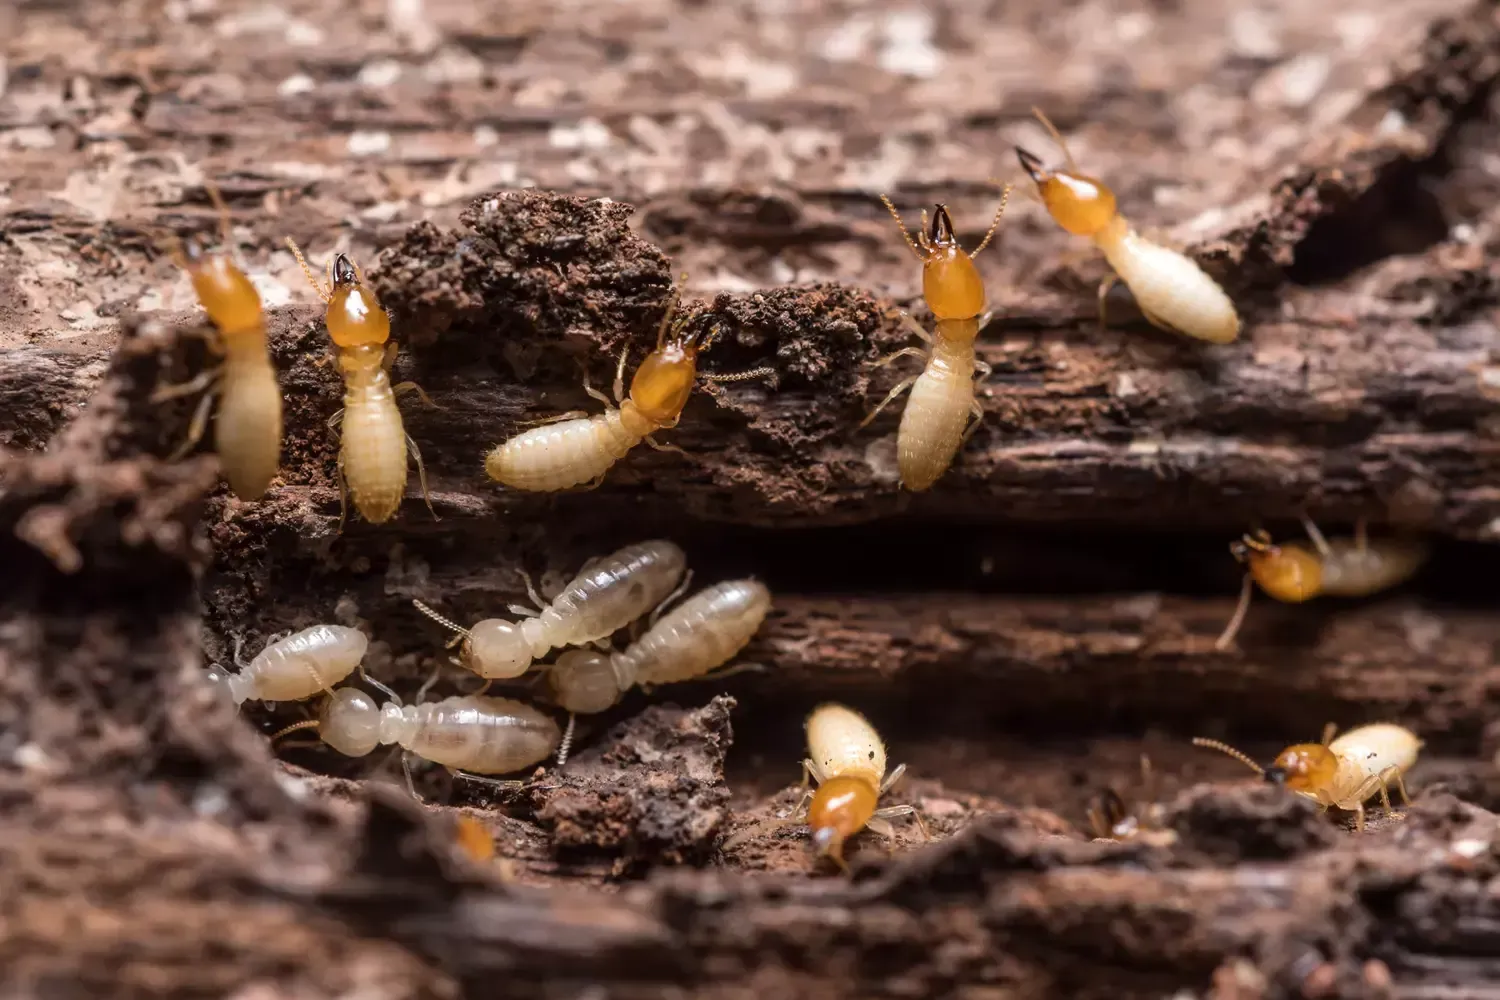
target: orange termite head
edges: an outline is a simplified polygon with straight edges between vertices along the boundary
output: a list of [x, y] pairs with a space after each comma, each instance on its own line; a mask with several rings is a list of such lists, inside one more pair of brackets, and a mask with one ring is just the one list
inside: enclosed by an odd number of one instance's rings
[[337, 346], [343, 348], [380, 345], [390, 338], [390, 320], [374, 293], [361, 280], [358, 272], [346, 253], [338, 253], [332, 262], [332, 287], [327, 301], [326, 324], [330, 337]]
[[675, 426], [690, 395], [697, 373], [697, 355], [711, 347], [718, 334], [718, 327], [710, 328], [707, 333], [687, 332], [688, 320], [673, 322], [680, 300], [680, 289], [674, 289], [673, 297], [659, 328], [656, 348], [641, 362], [632, 379], [629, 397], [639, 411], [656, 425], [662, 427]]
[[214, 324], [225, 335], [260, 330], [263, 324], [261, 300], [253, 284], [227, 252], [206, 252], [194, 239], [183, 244], [178, 260], [187, 272], [200, 302]]
[[1308, 743], [1290, 746], [1283, 750], [1265, 772], [1266, 780], [1294, 791], [1314, 793], [1331, 785], [1337, 774], [1338, 760], [1334, 753], [1325, 745]]
[[1257, 531], [1230, 545], [1234, 557], [1248, 566], [1250, 574], [1263, 591], [1275, 599], [1287, 603], [1299, 603], [1317, 596], [1321, 590], [1323, 571], [1321, 561], [1316, 554], [1297, 546], [1278, 546], [1273, 543], [1268, 533]]
[[1113, 222], [1117, 216], [1115, 195], [1102, 181], [1071, 169], [1054, 171], [1045, 168], [1040, 158], [1018, 146], [1014, 149], [1023, 168], [1037, 186], [1038, 192], [1049, 213], [1062, 228], [1072, 234], [1091, 237], [1097, 235]]
[[847, 868], [842, 852], [845, 841], [864, 827], [874, 814], [878, 803], [878, 790], [863, 778], [851, 776], [835, 776], [827, 779], [818, 787], [809, 806], [807, 822], [812, 834], [812, 841], [819, 857], [830, 857], [842, 868]]
[[964, 320], [980, 316], [985, 311], [986, 297], [982, 280], [972, 259], [988, 245], [1004, 213], [1010, 189], [1007, 185], [989, 231], [973, 253], [964, 251], [957, 239], [951, 218], [945, 205], [937, 203], [929, 223], [924, 209], [922, 226], [913, 240], [889, 198], [882, 196], [882, 200], [900, 228], [907, 243], [923, 265], [923, 294], [929, 308], [937, 320]]

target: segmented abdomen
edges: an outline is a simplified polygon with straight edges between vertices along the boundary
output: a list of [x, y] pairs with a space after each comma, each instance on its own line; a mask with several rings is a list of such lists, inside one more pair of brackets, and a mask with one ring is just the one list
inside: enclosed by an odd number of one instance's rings
[[611, 409], [597, 416], [576, 418], [528, 430], [494, 448], [486, 458], [486, 471], [491, 478], [514, 489], [545, 492], [565, 489], [597, 479], [642, 440], [642, 435], [633, 433], [624, 426], [618, 410]]
[[1130, 231], [1115, 245], [1103, 247], [1109, 262], [1133, 294], [1139, 307], [1149, 317], [1185, 335], [1215, 343], [1227, 343], [1236, 339], [1241, 326], [1234, 305], [1219, 285], [1190, 258], [1177, 251], [1155, 244]]
[[416, 724], [411, 738], [402, 742], [403, 747], [428, 760], [449, 767], [484, 774], [504, 774], [536, 764], [547, 758], [558, 746], [562, 734], [555, 721], [534, 707], [509, 699], [479, 696], [467, 696], [411, 706], [405, 710]]
[[818, 707], [809, 718], [806, 726], [809, 757], [822, 768], [825, 775], [857, 775], [865, 778], [878, 788], [885, 774], [886, 758], [884, 744], [871, 724], [860, 714], [841, 705], [829, 703]]
[[366, 520], [375, 524], [383, 523], [394, 515], [404, 496], [407, 479], [407, 452], [404, 428], [400, 412], [383, 371], [373, 386], [352, 388], [346, 393], [340, 461], [355, 507]]
[[769, 590], [756, 579], [719, 583], [700, 592], [668, 613], [626, 651], [617, 655], [615, 665], [622, 682], [657, 684], [677, 682], [700, 676], [728, 661], [746, 645], [759, 627], [770, 607]]
[[961, 442], [974, 399], [974, 351], [971, 344], [955, 346], [940, 342], [930, 357], [927, 366], [913, 385], [898, 430], [898, 466], [902, 484], [907, 490], [920, 491], [931, 487], [948, 469]]
[[245, 700], [288, 701], [301, 700], [331, 689], [356, 669], [368, 647], [368, 638], [358, 629], [320, 623], [274, 642], [252, 659], [240, 676]]
[[268, 358], [231, 355], [226, 359], [215, 429], [215, 443], [223, 474], [236, 496], [243, 500], [257, 499], [263, 494], [278, 471], [282, 434], [282, 401], [274, 370]]
[[666, 540], [655, 540], [629, 546], [601, 559], [592, 561], [576, 576], [540, 615], [552, 646], [579, 645], [606, 637], [653, 609], [672, 592], [685, 571], [685, 555], [680, 547]]
[[1324, 559], [1320, 593], [1327, 596], [1350, 597], [1365, 597], [1397, 586], [1413, 576], [1426, 560], [1430, 548], [1418, 539], [1391, 538], [1379, 541], [1361, 551], [1353, 538], [1329, 539], [1330, 555]]

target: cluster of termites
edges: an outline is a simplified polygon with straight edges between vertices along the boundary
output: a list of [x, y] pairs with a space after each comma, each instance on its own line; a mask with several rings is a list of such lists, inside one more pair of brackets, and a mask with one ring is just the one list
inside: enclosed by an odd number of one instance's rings
[[[450, 633], [451, 663], [482, 682], [471, 694], [408, 703], [363, 670], [370, 639], [357, 628], [321, 623], [272, 641], [236, 671], [213, 671], [235, 703], [321, 700], [314, 716], [283, 728], [275, 738], [306, 730], [343, 755], [365, 756], [384, 744], [401, 748], [409, 785], [413, 757], [489, 783], [554, 758], [566, 763], [577, 716], [607, 712], [631, 689], [724, 676], [768, 615], [771, 593], [757, 579], [724, 580], [681, 600], [691, 580], [684, 552], [661, 539], [630, 546], [588, 564], [549, 601], [526, 582], [533, 604], [463, 626], [420, 600], [415, 608]], [[909, 390], [896, 437], [899, 483], [910, 492], [934, 487], [986, 415], [978, 387], [991, 373], [977, 349], [989, 316], [985, 284], [973, 260], [994, 240], [1013, 187], [1006, 183], [988, 232], [971, 252], [961, 246], [947, 207], [938, 202], [912, 235], [889, 198], [881, 197], [921, 268], [922, 298], [933, 320], [931, 333], [905, 312], [900, 321], [925, 347], [905, 347], [872, 364], [919, 356], [923, 370], [898, 381], [860, 427]], [[596, 485], [638, 444], [680, 452], [654, 436], [677, 426], [698, 381], [730, 381], [774, 374], [770, 367], [726, 375], [698, 371], [721, 330], [682, 310], [680, 284], [664, 304], [655, 342], [625, 386], [628, 351], [620, 353], [611, 398], [583, 382], [603, 413], [562, 413], [495, 445], [482, 460], [487, 477], [515, 491], [551, 492]], [[186, 382], [157, 390], [157, 401], [201, 393], [181, 455], [202, 439], [216, 398], [215, 447], [230, 490], [245, 501], [261, 497], [279, 472], [283, 409], [258, 292], [231, 255], [228, 213], [216, 189], [208, 188], [221, 217], [224, 248], [209, 253], [194, 240], [170, 246], [213, 326], [206, 334], [219, 362]], [[342, 530], [349, 500], [365, 521], [380, 525], [395, 516], [407, 490], [410, 461], [434, 518], [421, 452], [405, 428], [397, 399], [409, 391], [432, 403], [412, 381], [395, 384], [390, 373], [398, 351], [390, 318], [348, 254], [333, 255], [322, 280], [290, 238], [286, 243], [326, 308], [324, 325], [346, 396], [328, 427], [341, 433], [337, 460]], [[1056, 225], [1097, 245], [1112, 271], [1097, 295], [1100, 327], [1106, 323], [1106, 294], [1117, 281], [1128, 287], [1143, 316], [1158, 328], [1219, 346], [1236, 340], [1242, 325], [1232, 300], [1191, 258], [1142, 237], [1125, 218], [1107, 184], [1082, 172], [1059, 131], [1037, 111], [1063, 157], [1060, 168], [1017, 146], [1019, 165]], [[807, 718], [802, 798], [786, 819], [804, 822], [818, 854], [843, 867], [846, 842], [865, 828], [890, 837], [894, 817], [911, 816], [926, 837], [922, 816], [912, 805], [879, 805], [905, 768], [887, 770], [885, 746], [872, 724], [849, 707], [824, 703]], [[1371, 540], [1360, 523], [1351, 538], [1327, 538], [1304, 517], [1308, 543], [1279, 543], [1258, 529], [1230, 546], [1245, 571], [1240, 600], [1214, 648], [1233, 648], [1257, 587], [1279, 602], [1301, 602], [1320, 596], [1363, 597], [1396, 586], [1413, 575], [1426, 558], [1426, 545], [1409, 538]], [[1265, 769], [1222, 741], [1198, 739], [1324, 807], [1352, 811], [1363, 829], [1366, 803], [1377, 794], [1389, 812], [1391, 783], [1406, 800], [1403, 778], [1422, 743], [1403, 727], [1382, 722], [1286, 749]], [[1099, 839], [1171, 843], [1159, 806], [1108, 789], [1088, 807], [1089, 826]], [[534, 703], [488, 693], [496, 684], [523, 684]], [[1142, 758], [1143, 791], [1152, 785], [1150, 762]]]

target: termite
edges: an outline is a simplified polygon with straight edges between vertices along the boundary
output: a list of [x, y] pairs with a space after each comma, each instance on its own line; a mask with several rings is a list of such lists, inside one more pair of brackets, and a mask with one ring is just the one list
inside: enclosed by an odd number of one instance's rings
[[1220, 751], [1244, 763], [1269, 782], [1279, 784], [1316, 801], [1324, 811], [1331, 806], [1356, 813], [1356, 829], [1363, 831], [1365, 824], [1364, 803], [1378, 791], [1388, 815], [1396, 817], [1387, 787], [1394, 781], [1405, 805], [1411, 805], [1402, 777], [1413, 766], [1423, 742], [1405, 727], [1389, 723], [1377, 723], [1358, 727], [1333, 740], [1335, 724], [1327, 724], [1320, 744], [1297, 744], [1284, 749], [1269, 768], [1263, 768], [1245, 754], [1217, 740], [1194, 738], [1193, 744]]
[[1087, 815], [1091, 831], [1096, 839], [1120, 841], [1140, 840], [1150, 843], [1166, 845], [1176, 841], [1176, 832], [1163, 827], [1161, 806], [1154, 801], [1155, 789], [1155, 777], [1148, 757], [1144, 753], [1140, 757], [1140, 797], [1133, 809], [1114, 788], [1108, 787], [1089, 804]]
[[1353, 537], [1328, 539], [1305, 514], [1301, 520], [1313, 548], [1297, 543], [1274, 545], [1268, 532], [1258, 530], [1229, 545], [1232, 555], [1247, 567], [1238, 604], [1230, 621], [1214, 646], [1221, 651], [1230, 647], [1246, 616], [1256, 583], [1271, 597], [1284, 603], [1300, 603], [1320, 596], [1365, 597], [1397, 586], [1412, 577], [1428, 557], [1428, 545], [1416, 538], [1397, 538], [1369, 541], [1364, 521], [1357, 522]]
[[[517, 771], [547, 759], [563, 740], [558, 724], [542, 711], [519, 701], [489, 696], [462, 696], [404, 706], [396, 695], [385, 688], [389, 700], [382, 706], [360, 689], [347, 686], [334, 691], [321, 708], [318, 718], [289, 725], [272, 736], [273, 742], [295, 731], [313, 729], [324, 743], [346, 756], [359, 757], [372, 753], [378, 746], [394, 744], [411, 754], [440, 765], [461, 778], [499, 786], [521, 785], [520, 781], [500, 781], [484, 776]], [[415, 794], [407, 758], [403, 755], [410, 790]]]
[[913, 817], [926, 838], [927, 829], [916, 809], [908, 804], [878, 808], [879, 798], [891, 789], [906, 771], [904, 763], [886, 775], [886, 749], [876, 730], [862, 715], [844, 706], [830, 702], [815, 708], [806, 721], [809, 757], [802, 762], [804, 788], [812, 777], [818, 787], [805, 793], [806, 819], [818, 856], [830, 858], [847, 873], [848, 866], [843, 856], [843, 845], [852, 836], [866, 827], [887, 838], [895, 837], [889, 819], [907, 814]]
[[948, 468], [957, 452], [983, 421], [984, 411], [976, 396], [976, 382], [990, 375], [990, 366], [976, 357], [975, 342], [983, 322], [987, 295], [973, 259], [989, 244], [1003, 216], [1011, 189], [1007, 184], [989, 231], [971, 254], [959, 245], [946, 206], [937, 204], [929, 227], [925, 209], [915, 241], [888, 197], [881, 197], [913, 253], [921, 260], [924, 298], [935, 319], [934, 335], [929, 335], [905, 311], [900, 315], [904, 326], [929, 345], [927, 350], [907, 346], [873, 363], [876, 368], [908, 355], [925, 360], [923, 371], [899, 382], [860, 425], [865, 427], [906, 389], [911, 391], [897, 434], [898, 469], [902, 486], [915, 492], [930, 488]]
[[406, 492], [408, 450], [416, 462], [423, 496], [435, 519], [418, 444], [405, 431], [397, 400], [404, 392], [416, 392], [428, 405], [434, 405], [414, 382], [391, 385], [390, 372], [398, 353], [398, 344], [389, 340], [391, 320], [346, 253], [335, 254], [329, 265], [330, 283], [325, 287], [315, 275], [295, 241], [287, 237], [286, 242], [316, 293], [327, 305], [325, 322], [345, 385], [344, 407], [330, 418], [328, 427], [335, 431], [342, 423], [342, 438], [337, 467], [341, 508], [340, 531], [347, 515], [346, 488], [360, 514], [371, 524], [383, 524], [395, 514]]
[[507, 679], [522, 676], [534, 661], [554, 648], [600, 641], [669, 600], [683, 579], [686, 566], [685, 552], [671, 541], [655, 540], [628, 546], [608, 556], [590, 561], [551, 603], [544, 602], [527, 579], [527, 588], [536, 610], [513, 605], [511, 611], [528, 616], [520, 622], [486, 618], [465, 629], [415, 599], [412, 604], [429, 617], [461, 637], [460, 664], [484, 679]]
[[653, 433], [676, 427], [697, 377], [714, 382], [735, 381], [775, 374], [769, 367], [733, 374], [697, 373], [697, 355], [709, 350], [719, 335], [719, 326], [711, 327], [706, 336], [685, 332], [690, 320], [674, 321], [681, 297], [680, 287], [675, 287], [658, 330], [656, 347], [641, 363], [631, 381], [628, 399], [624, 392], [624, 369], [629, 349], [621, 354], [613, 388], [618, 408], [585, 380], [584, 391], [607, 406], [605, 412], [591, 417], [575, 411], [555, 417], [544, 426], [534, 427], [496, 446], [486, 457], [485, 470], [492, 479], [514, 489], [545, 492], [563, 490], [585, 483], [599, 483], [614, 464], [642, 441], [659, 450], [682, 450], [654, 441]]
[[1160, 329], [1219, 344], [1233, 342], [1240, 332], [1240, 320], [1233, 304], [1221, 287], [1190, 257], [1141, 237], [1118, 210], [1115, 195], [1103, 181], [1081, 172], [1059, 131], [1039, 109], [1032, 111], [1056, 141], [1065, 158], [1067, 170], [1045, 169], [1040, 158], [1020, 147], [1014, 147], [1021, 165], [1034, 183], [1049, 214], [1068, 233], [1088, 237], [1101, 250], [1115, 273], [1099, 286], [1099, 310], [1101, 330], [1106, 322], [1106, 295], [1117, 279], [1126, 283], [1146, 319]]
[[633, 685], [647, 686], [701, 679], [739, 653], [759, 628], [770, 608], [771, 596], [766, 586], [753, 578], [719, 583], [703, 590], [657, 619], [643, 635], [624, 650], [605, 653], [569, 649], [548, 670], [549, 687], [556, 705], [570, 713], [593, 714], [607, 710]]
[[218, 667], [211, 668], [211, 677], [222, 682], [237, 706], [251, 699], [272, 702], [305, 700], [321, 692], [332, 693], [334, 686], [345, 679], [359, 667], [369, 645], [369, 638], [358, 629], [338, 625], [318, 624], [270, 642], [248, 663], [241, 662], [239, 639], [235, 642], [234, 661], [240, 672], [230, 673]]
[[151, 398], [154, 403], [202, 392], [184, 443], [169, 457], [172, 462], [184, 456], [201, 440], [215, 395], [220, 398], [215, 428], [215, 447], [224, 477], [241, 501], [261, 497], [278, 471], [282, 436], [282, 403], [280, 390], [269, 352], [261, 300], [253, 284], [233, 258], [229, 212], [217, 188], [210, 184], [206, 188], [220, 215], [222, 249], [206, 253], [193, 238], [183, 243], [171, 237], [170, 252], [174, 263], [187, 272], [197, 296], [218, 334], [200, 330], [222, 362], [187, 382], [158, 389]]

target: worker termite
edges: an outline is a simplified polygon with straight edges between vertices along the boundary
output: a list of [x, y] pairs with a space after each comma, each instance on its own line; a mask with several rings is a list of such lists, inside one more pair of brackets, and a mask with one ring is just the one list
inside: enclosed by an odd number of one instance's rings
[[1214, 643], [1217, 650], [1229, 649], [1247, 614], [1255, 584], [1270, 596], [1283, 603], [1300, 603], [1319, 596], [1365, 597], [1397, 586], [1412, 577], [1428, 557], [1428, 546], [1419, 539], [1397, 538], [1369, 541], [1363, 521], [1357, 523], [1353, 537], [1328, 539], [1306, 515], [1301, 519], [1313, 548], [1297, 543], [1274, 545], [1269, 534], [1260, 529], [1231, 544], [1230, 549], [1236, 559], [1247, 566], [1238, 605], [1223, 633]]
[[901, 314], [903, 324], [930, 346], [927, 351], [913, 347], [903, 348], [873, 363], [877, 368], [907, 355], [925, 358], [924, 370], [899, 382], [861, 424], [864, 428], [907, 388], [912, 389], [897, 434], [898, 469], [902, 485], [910, 491], [928, 490], [948, 468], [957, 452], [982, 422], [985, 413], [975, 394], [976, 381], [990, 375], [990, 366], [976, 357], [975, 346], [986, 304], [985, 289], [973, 259], [989, 244], [1003, 216], [1011, 188], [1007, 184], [989, 231], [971, 254], [964, 251], [958, 243], [946, 206], [937, 204], [929, 228], [925, 209], [917, 239], [913, 239], [889, 198], [881, 196], [910, 248], [922, 263], [924, 298], [936, 321], [931, 337], [906, 312]]
[[1091, 831], [1096, 839], [1120, 841], [1138, 840], [1164, 846], [1176, 842], [1176, 832], [1163, 827], [1161, 806], [1154, 801], [1155, 789], [1154, 773], [1147, 756], [1143, 753], [1140, 757], [1140, 799], [1132, 808], [1114, 788], [1108, 787], [1089, 804], [1087, 814]]
[[240, 662], [238, 639], [235, 644], [234, 659], [239, 673], [230, 673], [217, 666], [211, 669], [211, 677], [223, 682], [231, 698], [237, 705], [249, 700], [273, 702], [303, 700], [321, 692], [332, 693], [335, 685], [349, 676], [360, 664], [368, 648], [369, 639], [361, 630], [338, 625], [318, 624], [270, 642], [248, 663]]
[[809, 778], [817, 780], [817, 788], [804, 794], [807, 821], [818, 856], [830, 857], [840, 868], [849, 871], [843, 856], [843, 844], [865, 826], [890, 839], [895, 835], [888, 819], [908, 814], [914, 818], [925, 838], [929, 832], [914, 806], [904, 805], [878, 808], [878, 801], [905, 773], [905, 764], [886, 774], [886, 748], [873, 726], [860, 714], [840, 704], [826, 703], [813, 710], [806, 722], [809, 758], [803, 760], [803, 784], [805, 788]]
[[609, 469], [642, 441], [659, 450], [681, 450], [655, 441], [652, 433], [676, 427], [697, 377], [712, 382], [735, 381], [775, 374], [769, 367], [728, 375], [697, 373], [697, 356], [711, 348], [720, 331], [716, 325], [700, 340], [698, 333], [687, 333], [688, 320], [673, 322], [682, 296], [679, 286], [674, 291], [660, 325], [655, 349], [639, 364], [626, 397], [623, 378], [628, 350], [621, 354], [613, 389], [618, 408], [611, 406], [609, 398], [585, 381], [584, 391], [607, 406], [604, 413], [590, 417], [577, 412], [560, 415], [545, 426], [534, 427], [496, 446], [488, 455], [484, 466], [489, 477], [513, 489], [548, 492], [601, 481]]
[[1187, 256], [1140, 236], [1117, 209], [1115, 195], [1104, 182], [1081, 172], [1059, 131], [1039, 109], [1032, 111], [1056, 141], [1065, 158], [1067, 170], [1046, 170], [1040, 158], [1020, 147], [1014, 147], [1022, 167], [1030, 177], [1050, 215], [1068, 233], [1088, 237], [1102, 251], [1115, 273], [1101, 284], [1099, 292], [1100, 325], [1104, 327], [1106, 295], [1117, 279], [1126, 283], [1146, 319], [1159, 328], [1221, 345], [1234, 341], [1240, 332], [1240, 321], [1233, 304], [1221, 287]]
[[512, 606], [512, 611], [529, 616], [520, 622], [484, 618], [466, 630], [419, 601], [412, 601], [419, 610], [461, 637], [460, 664], [484, 679], [518, 678], [529, 669], [533, 661], [554, 648], [600, 641], [668, 600], [683, 579], [686, 566], [684, 551], [670, 541], [654, 540], [628, 546], [608, 556], [590, 561], [551, 603], [543, 601], [527, 579], [528, 589], [537, 609]]
[[237, 497], [250, 501], [263, 495], [278, 471], [282, 436], [282, 402], [279, 386], [269, 353], [261, 300], [253, 284], [233, 258], [229, 213], [216, 187], [210, 184], [206, 188], [219, 212], [223, 247], [217, 252], [206, 252], [191, 238], [184, 244], [171, 237], [171, 253], [174, 262], [188, 274], [198, 299], [218, 333], [203, 331], [212, 349], [223, 361], [187, 382], [158, 389], [152, 396], [153, 403], [203, 393], [184, 442], [168, 459], [174, 461], [187, 454], [201, 439], [215, 395], [220, 397], [215, 429], [215, 447], [224, 477]]
[[330, 281], [326, 287], [318, 280], [296, 243], [288, 237], [285, 241], [317, 294], [327, 305], [325, 322], [346, 388], [343, 408], [329, 419], [330, 431], [342, 425], [342, 438], [337, 467], [341, 508], [340, 531], [347, 513], [345, 486], [360, 514], [371, 524], [382, 524], [394, 515], [406, 493], [408, 448], [416, 463], [423, 496], [434, 516], [421, 455], [415, 441], [405, 431], [397, 400], [404, 392], [415, 392], [431, 406], [433, 402], [411, 381], [392, 386], [389, 373], [398, 353], [398, 345], [390, 340], [390, 319], [345, 253], [335, 254], [329, 265]]
[[[394, 693], [384, 689], [390, 700], [382, 706], [359, 688], [345, 687], [337, 690], [323, 704], [318, 718], [289, 725], [272, 736], [273, 742], [295, 731], [313, 729], [324, 743], [346, 756], [365, 757], [381, 745], [397, 744], [407, 752], [442, 766], [468, 780], [502, 786], [521, 785], [522, 781], [498, 781], [485, 775], [510, 773], [541, 762], [558, 749], [563, 737], [557, 723], [545, 713], [529, 705], [509, 699], [483, 696], [462, 696], [405, 706]], [[415, 797], [408, 757], [402, 755], [409, 787]]]
[[701, 591], [657, 619], [641, 637], [624, 650], [607, 653], [569, 649], [548, 670], [549, 685], [556, 705], [570, 713], [591, 714], [607, 711], [633, 685], [647, 686], [700, 679], [735, 656], [751, 639], [768, 613], [771, 599], [768, 588], [755, 579], [722, 582]]
[[1238, 760], [1272, 783], [1279, 784], [1315, 801], [1325, 810], [1331, 806], [1356, 813], [1356, 828], [1362, 831], [1365, 825], [1364, 803], [1378, 791], [1388, 815], [1395, 817], [1387, 785], [1394, 781], [1405, 805], [1411, 804], [1402, 777], [1414, 764], [1423, 743], [1408, 729], [1388, 722], [1357, 727], [1334, 740], [1335, 724], [1326, 725], [1321, 744], [1296, 744], [1283, 750], [1268, 768], [1262, 768], [1245, 754], [1217, 740], [1194, 738], [1194, 745], [1218, 750]]

